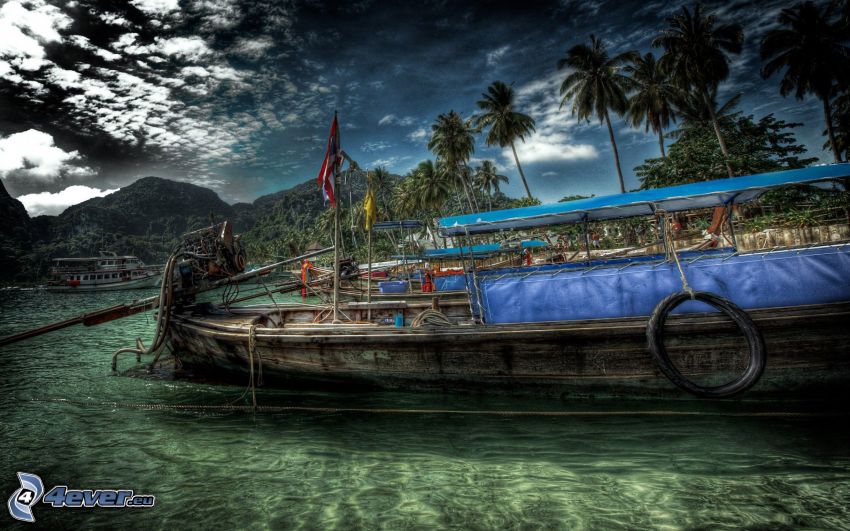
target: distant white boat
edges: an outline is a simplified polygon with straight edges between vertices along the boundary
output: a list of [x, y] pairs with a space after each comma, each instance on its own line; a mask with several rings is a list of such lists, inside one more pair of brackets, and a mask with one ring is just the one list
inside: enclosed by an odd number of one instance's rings
[[135, 289], [156, 287], [159, 283], [161, 275], [160, 268], [155, 266], [146, 266], [137, 256], [119, 256], [115, 253], [101, 251], [100, 256], [96, 257], [72, 258], [54, 258], [50, 274], [51, 278], [47, 286], [47, 291], [60, 292], [81, 292]]

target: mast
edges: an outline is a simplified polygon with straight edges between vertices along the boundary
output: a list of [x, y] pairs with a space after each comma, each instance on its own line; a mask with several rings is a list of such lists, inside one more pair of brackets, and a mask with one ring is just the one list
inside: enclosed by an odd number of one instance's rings
[[[339, 316], [339, 294], [340, 272], [340, 258], [339, 254], [340, 242], [340, 205], [341, 197], [337, 197], [334, 209], [334, 272], [333, 295], [333, 323], [336, 324], [340, 323]], [[339, 190], [339, 173], [341, 165], [341, 159], [335, 152], [333, 161], [334, 167], [333, 175], [334, 181], [334, 194], [336, 195]], [[339, 126], [337, 116], [337, 112], [335, 111], [334, 122], [337, 128], [336, 134], [339, 139]], [[336, 149], [341, 151], [341, 147], [338, 143]]]

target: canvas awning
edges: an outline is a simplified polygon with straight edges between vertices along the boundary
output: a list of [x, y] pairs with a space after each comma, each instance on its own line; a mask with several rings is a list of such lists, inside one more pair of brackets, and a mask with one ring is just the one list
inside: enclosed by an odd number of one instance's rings
[[850, 163], [840, 163], [776, 172], [708, 181], [558, 203], [442, 218], [439, 224], [439, 231], [446, 236], [524, 229], [544, 226], [652, 215], [658, 211], [674, 212], [728, 205], [732, 203], [744, 203], [756, 199], [768, 190], [781, 186], [799, 184], [814, 184], [832, 180], [850, 177]]

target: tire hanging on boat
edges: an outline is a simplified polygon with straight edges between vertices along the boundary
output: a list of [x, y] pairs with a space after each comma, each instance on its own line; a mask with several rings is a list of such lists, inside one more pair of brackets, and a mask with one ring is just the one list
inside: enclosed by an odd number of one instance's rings
[[[764, 370], [766, 362], [766, 348], [760, 331], [747, 313], [729, 300], [708, 292], [699, 292], [681, 291], [668, 296], [655, 307], [647, 325], [647, 337], [649, 350], [661, 370], [676, 386], [697, 396], [707, 398], [727, 398], [746, 391], [758, 382]], [[663, 342], [664, 336], [664, 324], [671, 311], [684, 302], [693, 299], [706, 303], [729, 316], [744, 334], [748, 343], [749, 357], [747, 368], [737, 379], [719, 386], [702, 386], [686, 378], [671, 361]]]

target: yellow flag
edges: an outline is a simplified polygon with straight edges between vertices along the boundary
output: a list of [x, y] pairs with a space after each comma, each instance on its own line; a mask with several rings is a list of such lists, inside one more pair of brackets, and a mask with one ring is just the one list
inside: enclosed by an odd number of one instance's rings
[[364, 199], [364, 209], [365, 223], [364, 221], [365, 230], [370, 231], [377, 217], [376, 204], [374, 193], [370, 186]]

